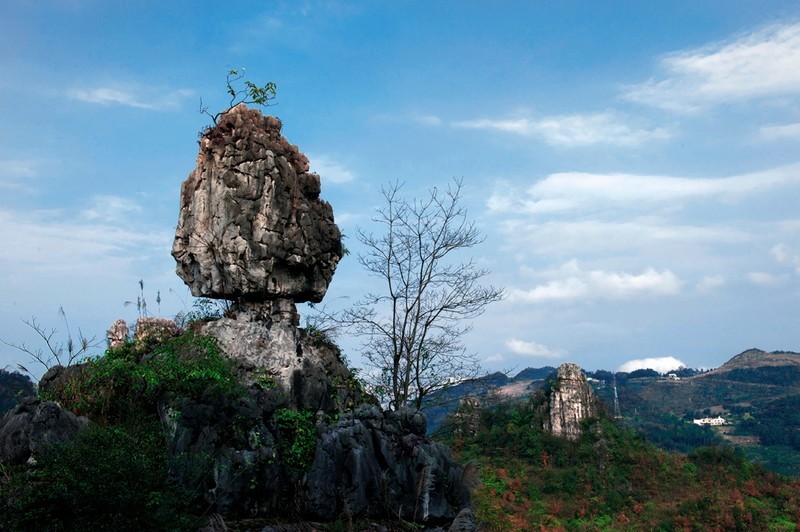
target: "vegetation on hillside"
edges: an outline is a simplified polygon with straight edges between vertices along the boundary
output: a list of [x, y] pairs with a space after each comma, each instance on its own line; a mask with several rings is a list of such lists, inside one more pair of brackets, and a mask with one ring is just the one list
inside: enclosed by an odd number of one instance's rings
[[[781, 474], [800, 477], [800, 438], [796, 434], [800, 423], [797, 412], [800, 405], [800, 356], [787, 352], [767, 353], [756, 350], [748, 350], [732, 359], [716, 371], [702, 372], [683, 369], [675, 372], [679, 380], [668, 379], [658, 374], [612, 373], [603, 370], [587, 373], [600, 381], [595, 388], [598, 395], [610, 408], [614, 403], [613, 384], [615, 380], [621, 414], [627, 425], [641, 432], [652, 443], [666, 450], [688, 452], [700, 446], [719, 443], [728, 440], [740, 445], [746, 456]], [[713, 429], [692, 425], [692, 419], [720, 415], [726, 420], [726, 429]]]
[[793, 530], [800, 521], [800, 483], [785, 480], [744, 459], [741, 453], [730, 447], [718, 446], [698, 448], [688, 455], [669, 453], [656, 449], [635, 432], [618, 426], [607, 418], [586, 420], [582, 437], [574, 442], [545, 434], [541, 429], [541, 400], [534, 398], [526, 402], [508, 403], [453, 418], [442, 437], [452, 446], [458, 458], [477, 464], [481, 480], [473, 495], [478, 517], [486, 530], [566, 529], [571, 530], [667, 530], [694, 529], [745, 530]]
[[212, 338], [190, 332], [162, 343], [147, 341], [127, 344], [71, 369], [71, 374], [40, 394], [43, 399], [56, 400], [67, 409], [90, 418], [93, 423], [69, 443], [52, 445], [39, 455], [34, 469], [3, 467], [4, 481], [0, 483], [0, 530], [117, 530], [121, 522], [131, 530], [192, 530], [200, 525], [203, 508], [198, 505], [198, 492], [174, 480], [191, 472], [175, 472], [180, 465], [169, 460], [158, 408], [167, 398], [225, 396], [242, 393], [229, 360], [220, 354]]

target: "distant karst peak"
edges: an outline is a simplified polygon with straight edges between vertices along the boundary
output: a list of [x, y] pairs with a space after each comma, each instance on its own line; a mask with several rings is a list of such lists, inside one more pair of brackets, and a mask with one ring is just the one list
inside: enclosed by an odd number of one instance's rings
[[563, 363], [558, 368], [556, 378], [551, 387], [546, 407], [546, 414], [543, 422], [545, 431], [557, 436], [561, 436], [571, 440], [577, 439], [581, 434], [581, 423], [584, 419], [598, 416], [600, 404], [580, 367], [573, 363]]

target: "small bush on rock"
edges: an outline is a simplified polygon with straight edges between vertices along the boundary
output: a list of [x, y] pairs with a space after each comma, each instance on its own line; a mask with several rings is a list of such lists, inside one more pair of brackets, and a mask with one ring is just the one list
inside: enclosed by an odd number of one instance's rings
[[308, 470], [313, 460], [317, 442], [317, 437], [313, 414], [309, 411], [296, 412], [289, 409], [283, 408], [276, 411], [275, 418], [281, 438], [278, 445], [278, 449], [283, 462], [291, 470], [300, 473]]
[[191, 398], [232, 395], [243, 392], [234, 373], [232, 361], [221, 354], [213, 337], [188, 332], [181, 336], [162, 343], [141, 342], [137, 343], [130, 342], [118, 349], [108, 350], [105, 355], [92, 360], [76, 375], [56, 384], [53, 389], [45, 392], [45, 398], [57, 400], [66, 408], [102, 424], [124, 422], [143, 412], [154, 413], [159, 401], [173, 397], [187, 397]]

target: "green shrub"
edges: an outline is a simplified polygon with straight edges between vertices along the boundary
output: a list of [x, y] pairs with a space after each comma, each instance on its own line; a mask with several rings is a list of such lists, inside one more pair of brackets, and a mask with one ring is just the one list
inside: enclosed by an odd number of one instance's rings
[[37, 457], [37, 467], [28, 473], [20, 471], [12, 477], [2, 501], [3, 508], [0, 512], [0, 528], [6, 530], [194, 530], [201, 524], [192, 507], [193, 495], [169, 480], [164, 441], [156, 420], [133, 428], [90, 426], [69, 443], [50, 446]]
[[159, 401], [175, 397], [206, 398], [245, 393], [235, 375], [232, 361], [221, 354], [213, 337], [187, 332], [181, 336], [161, 343], [146, 342], [128, 343], [118, 349], [108, 350], [105, 355], [89, 361], [80, 374], [71, 377], [43, 398], [59, 400], [63, 406], [102, 424], [124, 423], [144, 413], [154, 413]]
[[278, 450], [284, 465], [296, 472], [303, 472], [309, 469], [313, 460], [317, 442], [317, 437], [313, 413], [309, 411], [298, 412], [284, 408], [276, 410], [275, 417], [280, 437], [278, 444]]

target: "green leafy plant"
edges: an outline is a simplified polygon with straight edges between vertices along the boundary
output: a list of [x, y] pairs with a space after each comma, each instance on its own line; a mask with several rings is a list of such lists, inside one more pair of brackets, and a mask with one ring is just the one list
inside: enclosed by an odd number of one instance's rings
[[201, 509], [194, 506], [195, 495], [171, 481], [167, 474], [168, 468], [166, 450], [157, 420], [134, 427], [107, 427], [92, 425], [67, 444], [53, 444], [37, 456], [37, 467], [27, 473], [19, 469], [8, 475], [0, 490], [0, 530], [118, 530], [122, 523], [127, 530], [196, 530], [201, 524]]
[[275, 413], [276, 424], [279, 430], [280, 438], [278, 442], [278, 450], [284, 464], [295, 472], [303, 472], [308, 470], [313, 460], [317, 442], [317, 437], [313, 413], [309, 411], [295, 411], [281, 407]]
[[118, 349], [109, 349], [104, 356], [93, 359], [81, 370], [81, 374], [60, 383], [57, 388], [44, 394], [46, 398], [60, 401], [63, 406], [99, 422], [123, 422], [143, 409], [153, 412], [159, 400], [171, 397], [197, 397], [213, 395], [221, 396], [244, 393], [236, 377], [231, 360], [220, 353], [215, 338], [191, 332], [161, 343], [139, 342], [129, 342]]
[[[200, 105], [200, 113], [205, 114], [211, 118], [216, 126], [218, 118], [240, 103], [249, 104], [254, 104], [267, 107], [276, 96], [277, 86], [275, 82], [269, 82], [263, 86], [259, 86], [248, 80], [243, 80], [246, 68], [242, 68], [229, 70], [226, 76], [226, 86], [227, 92], [230, 97], [228, 108], [216, 114], [212, 115], [208, 110], [207, 106], [203, 105], [202, 98]], [[244, 88], [237, 84], [242, 81]]]

